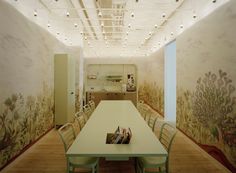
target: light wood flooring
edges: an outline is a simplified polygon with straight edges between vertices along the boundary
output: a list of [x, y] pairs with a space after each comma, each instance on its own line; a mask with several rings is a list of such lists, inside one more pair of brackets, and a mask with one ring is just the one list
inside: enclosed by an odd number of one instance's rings
[[[65, 158], [63, 145], [55, 129], [53, 129], [30, 148], [9, 165], [0, 172], [5, 173], [65, 173], [66, 169], [66, 162]], [[210, 156], [200, 148], [182, 133], [178, 131], [178, 132], [174, 140], [170, 155], [170, 173], [231, 173], [217, 161]], [[132, 160], [128, 162], [108, 162], [101, 158], [100, 163], [100, 173], [134, 173], [134, 161]]]

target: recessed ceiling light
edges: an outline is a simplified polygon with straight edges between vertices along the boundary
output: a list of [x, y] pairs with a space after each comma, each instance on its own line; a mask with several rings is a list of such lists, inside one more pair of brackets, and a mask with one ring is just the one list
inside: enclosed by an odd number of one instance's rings
[[47, 26], [49, 29], [51, 27], [50, 23], [48, 23]]
[[181, 24], [180, 26], [181, 30], [183, 28], [183, 24]]
[[166, 14], [164, 13], [162, 13], [162, 17], [165, 18], [166, 16]]
[[197, 16], [195, 13], [193, 16], [194, 20]]
[[81, 30], [80, 34], [83, 35], [83, 32]]
[[128, 31], [127, 30], [126, 35], [128, 35]]
[[104, 23], [102, 21], [101, 26], [102, 27], [104, 27]]
[[38, 15], [36, 10], [34, 10], [34, 16], [36, 17]]
[[102, 17], [102, 15], [101, 11], [99, 11], [98, 16], [101, 17]]
[[149, 32], [150, 37], [152, 34], [152, 32]]
[[131, 24], [129, 24], [128, 27], [131, 28]]
[[87, 37], [85, 35], [84, 39], [87, 40]]
[[74, 23], [74, 27], [77, 27], [79, 25], [76, 23]]
[[131, 18], [134, 18], [134, 13], [132, 11], [131, 16]]
[[155, 27], [156, 28], [159, 26], [156, 24]]
[[172, 31], [171, 33], [172, 37], [174, 34]]
[[69, 17], [70, 15], [70, 13], [68, 12], [66, 12], [66, 16]]

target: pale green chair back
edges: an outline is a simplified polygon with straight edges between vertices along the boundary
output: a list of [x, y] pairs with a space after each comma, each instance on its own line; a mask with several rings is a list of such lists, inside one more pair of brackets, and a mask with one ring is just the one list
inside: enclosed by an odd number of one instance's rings
[[176, 128], [171, 125], [167, 123], [164, 123], [161, 128], [160, 135], [159, 139], [162, 144], [165, 148], [167, 150], [168, 154], [166, 161], [166, 172], [168, 173], [169, 171], [169, 154], [171, 149], [172, 143], [177, 131]]
[[75, 121], [77, 121], [79, 125], [80, 128], [80, 132], [86, 123], [86, 119], [87, 121], [86, 116], [83, 111], [80, 111], [76, 113], [75, 116]]
[[85, 114], [88, 118], [90, 117], [92, 113], [92, 109], [90, 108], [89, 104], [87, 104], [83, 106], [83, 110]]
[[154, 115], [156, 114], [151, 114], [149, 118], [148, 123], [149, 126], [152, 130], [154, 133], [155, 125], [157, 120], [157, 116]]
[[95, 103], [93, 100], [90, 100], [88, 103], [92, 111], [92, 113], [95, 109], [96, 108]]
[[75, 135], [74, 128], [73, 130], [73, 125], [70, 123], [68, 123], [64, 125], [58, 129], [59, 136], [61, 137], [62, 143], [63, 141], [65, 151], [69, 150], [68, 149], [74, 141], [76, 136]]

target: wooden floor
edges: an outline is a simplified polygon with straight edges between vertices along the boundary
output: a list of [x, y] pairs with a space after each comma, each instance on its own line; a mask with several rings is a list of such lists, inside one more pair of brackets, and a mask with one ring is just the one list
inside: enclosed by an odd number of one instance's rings
[[[66, 162], [64, 153], [64, 149], [56, 130], [53, 129], [29, 149], [25, 152], [13, 162], [0, 172], [5, 173], [65, 173], [66, 169]], [[224, 167], [201, 149], [184, 135], [180, 132], [178, 132], [173, 143], [172, 149], [170, 155], [170, 172], [173, 173], [223, 173], [230, 172]], [[108, 162], [101, 158], [100, 163], [100, 173], [134, 173], [134, 161], [132, 160], [128, 162]]]

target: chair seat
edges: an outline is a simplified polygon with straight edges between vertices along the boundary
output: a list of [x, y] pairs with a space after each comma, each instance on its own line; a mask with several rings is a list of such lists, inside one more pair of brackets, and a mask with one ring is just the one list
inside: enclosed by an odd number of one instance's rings
[[153, 165], [158, 166], [165, 165], [166, 161], [166, 157], [162, 156], [164, 157], [142, 157], [138, 158], [138, 160], [144, 167], [148, 166], [152, 166]]
[[69, 161], [72, 166], [77, 166], [81, 165], [83, 167], [91, 166], [92, 165], [96, 165], [98, 162], [98, 158], [94, 157], [71, 157], [70, 156]]

